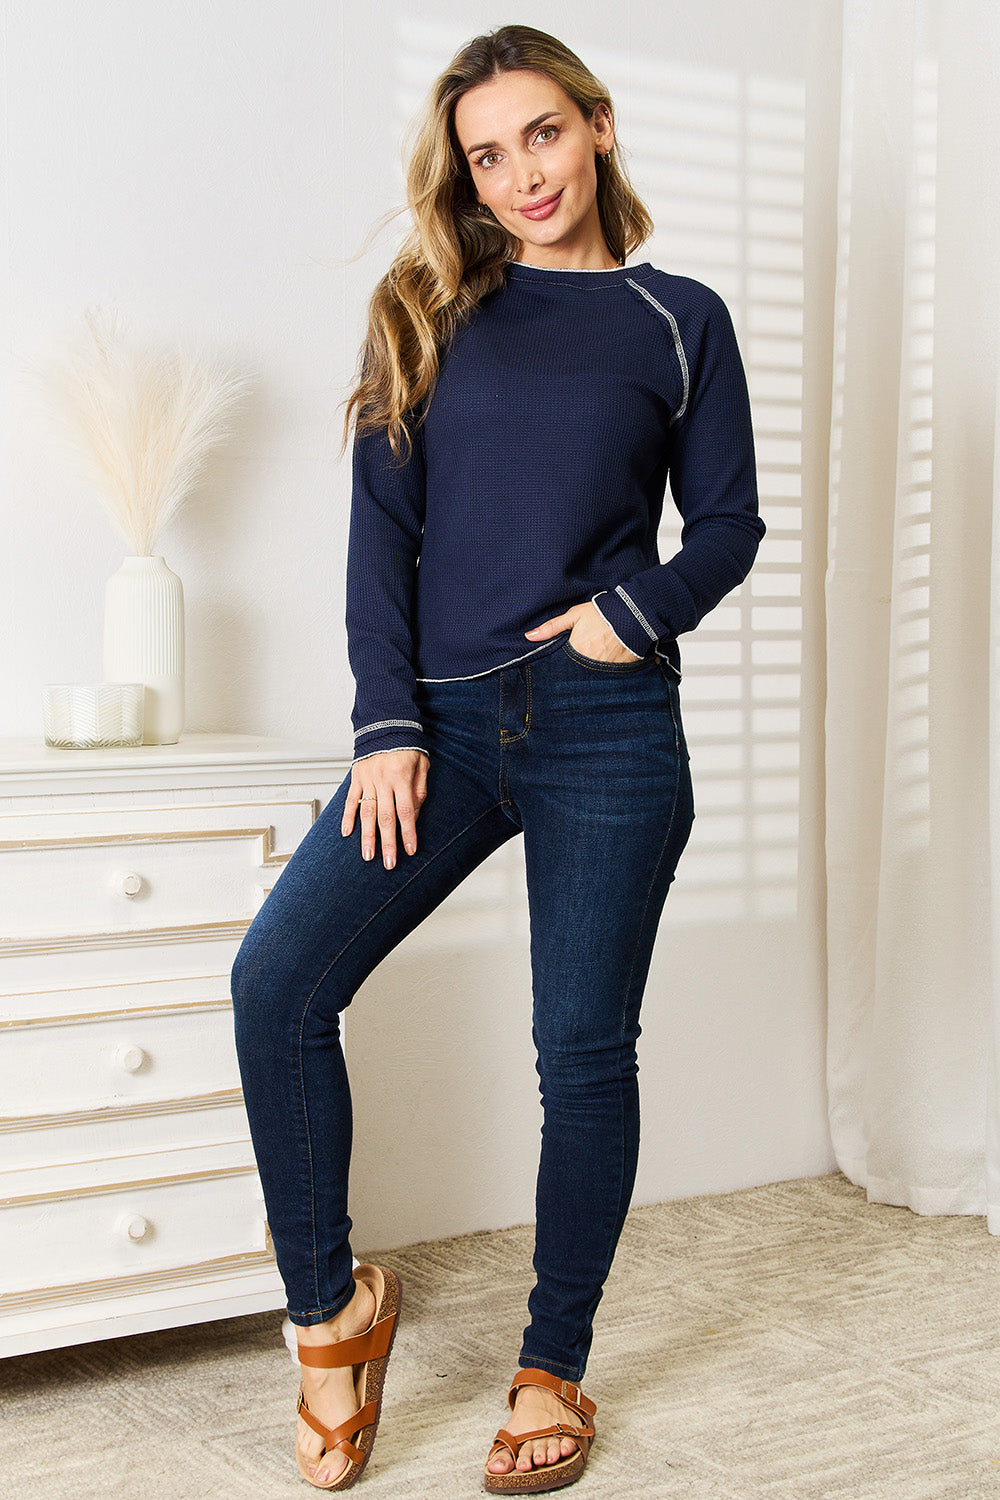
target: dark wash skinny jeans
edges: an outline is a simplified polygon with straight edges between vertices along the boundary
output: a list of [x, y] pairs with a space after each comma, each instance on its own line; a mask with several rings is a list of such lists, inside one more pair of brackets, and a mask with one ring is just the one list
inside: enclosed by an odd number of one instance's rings
[[535, 1274], [520, 1362], [577, 1382], [582, 1379], [592, 1338], [592, 1323], [629, 1205], [638, 1155], [639, 1111], [636, 1051], [640, 1005], [660, 913], [694, 815], [675, 673], [652, 654], [636, 663], [606, 664], [577, 654], [565, 639], [527, 661], [472, 680], [420, 684], [420, 706], [430, 758], [428, 794], [417, 821], [418, 851], [386, 871], [378, 849], [371, 863], [361, 859], [359, 825], [344, 839], [340, 826], [349, 777], [303, 839], [249, 929], [232, 970], [236, 1037], [247, 1110], [290, 1321], [305, 1326], [329, 1319], [353, 1294], [347, 1191], [352, 1125], [349, 1085], [339, 1037], [339, 1015], [378, 962], [496, 848], [523, 831], [530, 919], [534, 1038], [544, 1118], [536, 1203]]

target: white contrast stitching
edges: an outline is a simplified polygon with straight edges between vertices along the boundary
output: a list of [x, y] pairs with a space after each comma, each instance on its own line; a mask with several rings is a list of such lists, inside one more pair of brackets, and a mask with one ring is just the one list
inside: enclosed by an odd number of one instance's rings
[[674, 673], [675, 677], [679, 682], [682, 678], [682, 673], [670, 660], [667, 654], [658, 650], [654, 650], [654, 654]]
[[355, 756], [352, 765], [364, 759], [371, 758], [377, 755], [395, 753], [402, 750], [415, 750], [420, 752], [429, 757], [429, 753], [424, 746], [404, 746], [400, 747], [394, 747], [391, 749], [374, 751], [360, 756]]
[[514, 664], [544, 649], [552, 644], [551, 640], [545, 642], [520, 656], [479, 673], [456, 677], [434, 678], [417, 678], [417, 682], [438, 683], [457, 681], [470, 681], [488, 675], [503, 668]]
[[592, 596], [591, 602], [594, 603], [606, 625], [612, 632], [619, 644], [632, 655], [636, 656], [631, 647], [618, 635], [613, 626], [595, 601], [609, 591], [603, 589], [599, 594]]
[[671, 419], [671, 426], [682, 417], [688, 404], [690, 385], [688, 365], [677, 322], [674, 316], [664, 307], [639, 283], [627, 277], [626, 282], [668, 320], [673, 334], [675, 348], [681, 369], [683, 381], [683, 400]]
[[388, 728], [405, 727], [421, 730], [422, 726], [419, 721], [396, 719], [371, 724], [355, 731], [355, 739], [361, 736]]
[[616, 594], [620, 596], [653, 641], [659, 640], [657, 634], [632, 600], [620, 585], [615, 588]]

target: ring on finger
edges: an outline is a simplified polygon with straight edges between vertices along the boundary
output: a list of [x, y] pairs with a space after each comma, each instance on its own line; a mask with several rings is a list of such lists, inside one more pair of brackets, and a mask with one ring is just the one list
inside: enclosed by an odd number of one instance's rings
[[377, 802], [377, 797], [373, 795], [369, 796], [364, 796], [360, 798], [361, 802], [371, 801], [372, 802]]

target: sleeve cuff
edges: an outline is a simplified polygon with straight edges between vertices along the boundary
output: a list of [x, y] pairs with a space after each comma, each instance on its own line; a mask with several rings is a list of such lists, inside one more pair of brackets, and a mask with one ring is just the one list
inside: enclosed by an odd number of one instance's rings
[[592, 601], [620, 643], [638, 657], [645, 656], [658, 638], [650, 625], [629, 602], [620, 586], [615, 592], [607, 591], [594, 595]]
[[[381, 754], [394, 753], [393, 750], [377, 750], [353, 756], [352, 765]], [[406, 746], [394, 747], [399, 750], [406, 749], [413, 749], [424, 755], [426, 758], [430, 759], [429, 753], [425, 747], [412, 745]]]
[[394, 719], [381, 721], [364, 726], [355, 732], [354, 760], [362, 759], [372, 754], [405, 749], [415, 749], [424, 750], [422, 726], [417, 720]]

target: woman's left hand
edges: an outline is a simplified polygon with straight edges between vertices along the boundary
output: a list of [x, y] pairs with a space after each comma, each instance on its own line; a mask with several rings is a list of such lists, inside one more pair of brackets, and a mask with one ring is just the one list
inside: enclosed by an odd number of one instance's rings
[[570, 629], [569, 644], [580, 654], [600, 661], [617, 662], [632, 662], [642, 659], [622, 645], [593, 602], [589, 601], [572, 607], [559, 616], [553, 617], [525, 633], [528, 640], [543, 641]]

